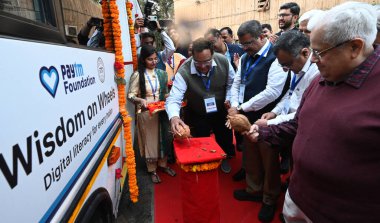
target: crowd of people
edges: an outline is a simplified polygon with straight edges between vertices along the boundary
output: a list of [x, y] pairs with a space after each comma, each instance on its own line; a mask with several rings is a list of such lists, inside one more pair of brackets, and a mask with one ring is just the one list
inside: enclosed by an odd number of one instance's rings
[[[214, 133], [216, 141], [227, 155], [221, 164], [221, 171], [227, 174], [232, 171], [228, 160], [234, 158], [236, 151], [242, 151], [242, 168], [234, 174], [231, 180], [245, 180], [247, 186], [233, 191], [234, 198], [240, 201], [262, 202], [258, 217], [260, 221], [268, 222], [273, 219], [282, 187], [286, 189], [282, 218], [287, 222], [380, 222], [380, 197], [376, 192], [380, 185], [380, 158], [378, 133], [380, 133], [380, 90], [377, 86], [380, 76], [380, 13], [379, 6], [356, 2], [347, 2], [324, 11], [314, 9], [302, 14], [298, 3], [290, 2], [280, 6], [278, 17], [279, 32], [275, 33], [273, 27], [253, 19], [242, 23], [237, 31], [238, 43], [234, 42], [232, 30], [228, 27], [208, 29], [202, 38], [190, 41], [188, 37], [181, 37], [176, 27], [170, 27], [166, 31], [159, 26], [157, 30], [163, 42], [163, 51], [156, 50], [156, 36], [152, 32], [140, 33], [139, 69], [130, 77], [128, 99], [136, 105], [137, 135], [140, 154], [144, 159], [153, 183], [161, 183], [157, 168], [173, 177], [177, 173], [166, 164], [175, 161], [172, 141], [175, 134], [181, 135], [181, 128], [190, 127], [192, 137], [206, 137]], [[237, 114], [245, 115], [252, 125], [250, 130], [239, 134], [225, 125], [227, 115], [232, 116]], [[148, 102], [166, 101], [166, 111], [150, 114], [147, 109]], [[290, 177], [285, 185], [281, 185], [281, 174], [290, 172]], [[181, 107], [183, 101], [187, 102], [186, 107]], [[138, 26], [143, 26], [143, 21], [138, 21]]]

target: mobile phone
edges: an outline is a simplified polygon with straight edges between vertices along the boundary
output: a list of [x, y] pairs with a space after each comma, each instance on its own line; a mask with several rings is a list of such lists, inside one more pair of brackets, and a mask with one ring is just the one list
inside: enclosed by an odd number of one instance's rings
[[148, 20], [151, 21], [157, 21], [157, 16], [148, 16]]

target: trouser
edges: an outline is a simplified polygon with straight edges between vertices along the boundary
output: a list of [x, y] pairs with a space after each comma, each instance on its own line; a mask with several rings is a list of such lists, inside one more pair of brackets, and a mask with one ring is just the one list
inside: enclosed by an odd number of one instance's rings
[[200, 116], [192, 114], [185, 115], [185, 121], [190, 127], [192, 137], [209, 137], [212, 130], [215, 135], [215, 139], [218, 144], [228, 156], [234, 156], [235, 152], [233, 144], [233, 135], [232, 130], [228, 129], [225, 125], [226, 119], [226, 114], [220, 112], [209, 114], [204, 116]]
[[245, 156], [245, 160], [246, 180], [247, 185], [246, 192], [252, 193], [263, 192], [263, 202], [266, 204], [271, 205], [275, 204], [279, 196], [281, 188], [280, 170], [279, 161], [279, 151], [277, 148], [273, 148], [268, 144], [264, 142], [257, 143], [253, 143], [246, 139], [244, 139], [245, 150], [243, 150], [243, 156]]
[[236, 145], [239, 145], [243, 143], [243, 137], [239, 132], [235, 131], [234, 133], [236, 142]]
[[148, 172], [152, 172], [156, 171], [156, 170], [158, 166], [161, 167], [167, 167], [167, 156], [162, 157], [164, 158], [158, 158], [158, 160], [146, 160], [146, 164], [147, 166]]

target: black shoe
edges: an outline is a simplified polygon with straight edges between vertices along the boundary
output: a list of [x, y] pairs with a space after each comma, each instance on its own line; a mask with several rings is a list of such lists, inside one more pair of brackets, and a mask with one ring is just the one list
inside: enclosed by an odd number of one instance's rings
[[221, 168], [222, 172], [227, 173], [227, 174], [231, 172], [231, 167], [230, 165], [226, 159], [223, 159], [221, 164]]
[[244, 148], [244, 147], [243, 143], [239, 143], [241, 144], [237, 144], [236, 147], [237, 151], [242, 152]]
[[269, 222], [273, 220], [276, 209], [276, 205], [268, 205], [264, 203], [263, 203], [258, 215], [259, 220], [263, 222]]
[[263, 195], [261, 194], [253, 194], [249, 193], [244, 189], [240, 189], [238, 190], [234, 190], [234, 194], [233, 195], [236, 200], [243, 201], [250, 201], [261, 202], [263, 198]]
[[245, 179], [246, 173], [244, 168], [241, 168], [239, 171], [232, 176], [234, 182], [235, 181], [240, 181]]
[[290, 160], [290, 158], [288, 157], [282, 157], [281, 161], [280, 162], [280, 172], [281, 174], [285, 174], [289, 172]]
[[167, 162], [170, 164], [174, 164], [176, 161], [174, 157], [168, 157]]

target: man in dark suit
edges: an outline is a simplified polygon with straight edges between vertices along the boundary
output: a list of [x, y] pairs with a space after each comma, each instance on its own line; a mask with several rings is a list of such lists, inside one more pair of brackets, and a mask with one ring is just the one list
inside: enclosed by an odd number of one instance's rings
[[221, 33], [218, 29], [214, 29], [212, 28], [207, 31], [204, 36], [207, 39], [212, 42], [214, 47], [214, 51], [226, 56], [229, 61], [233, 67], [236, 72], [237, 67], [234, 63], [234, 56], [235, 54], [239, 55], [239, 58], [243, 53], [244, 55], [244, 50], [239, 46], [238, 45], [225, 43], [222, 37]]
[[[217, 29], [210, 28], [205, 34], [204, 37], [214, 44], [213, 45], [214, 51], [226, 56], [226, 57], [229, 61], [236, 72], [237, 68], [236, 64], [234, 62], [234, 57], [240, 58], [241, 55], [245, 53], [243, 49], [239, 46], [234, 44], [229, 44], [225, 42], [220, 31]], [[243, 138], [239, 133], [235, 132], [236, 145], [237, 149], [237, 150], [242, 151], [243, 149]], [[245, 175], [245, 171], [242, 169], [236, 174], [234, 174], [233, 179], [236, 181], [244, 179]], [[230, 105], [229, 100], [227, 100], [226, 103], [226, 108], [229, 109]]]

